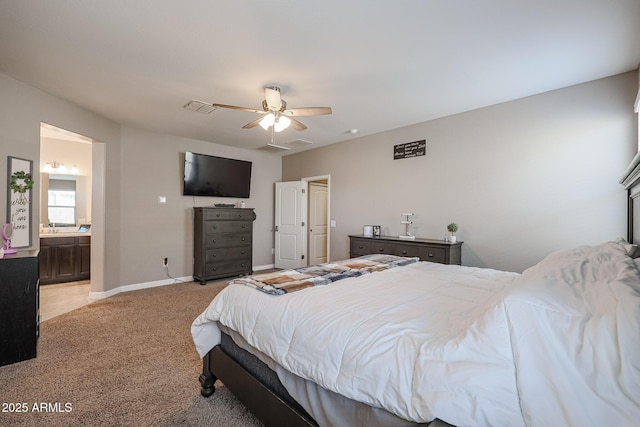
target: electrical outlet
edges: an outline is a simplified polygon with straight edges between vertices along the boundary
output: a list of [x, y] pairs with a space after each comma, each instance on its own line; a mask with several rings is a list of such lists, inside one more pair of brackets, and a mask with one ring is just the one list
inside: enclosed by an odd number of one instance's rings
[[163, 267], [167, 267], [168, 265], [168, 258], [165, 257], [163, 261]]

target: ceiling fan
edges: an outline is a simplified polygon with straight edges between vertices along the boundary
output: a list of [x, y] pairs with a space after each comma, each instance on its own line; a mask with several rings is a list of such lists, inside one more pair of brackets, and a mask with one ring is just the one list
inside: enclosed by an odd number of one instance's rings
[[265, 98], [262, 102], [262, 110], [244, 107], [214, 103], [212, 107], [224, 108], [251, 112], [259, 114], [263, 117], [258, 118], [243, 126], [244, 129], [249, 129], [254, 127], [258, 124], [266, 130], [272, 127], [272, 131], [279, 132], [290, 126], [299, 131], [307, 130], [307, 126], [300, 122], [294, 117], [305, 116], [327, 115], [332, 113], [331, 107], [310, 107], [287, 109], [287, 103], [281, 97], [281, 91], [279, 87], [273, 86], [267, 86], [265, 89]]

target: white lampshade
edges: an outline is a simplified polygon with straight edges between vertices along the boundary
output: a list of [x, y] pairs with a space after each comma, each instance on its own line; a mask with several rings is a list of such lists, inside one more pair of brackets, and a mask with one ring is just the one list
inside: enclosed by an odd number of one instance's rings
[[285, 129], [291, 124], [291, 120], [288, 117], [284, 116], [280, 116], [278, 120], [274, 123], [274, 127], [276, 132], [280, 132]]
[[270, 113], [269, 112], [259, 123], [260, 125], [263, 129], [268, 130], [268, 128], [274, 124], [275, 118], [274, 114]]

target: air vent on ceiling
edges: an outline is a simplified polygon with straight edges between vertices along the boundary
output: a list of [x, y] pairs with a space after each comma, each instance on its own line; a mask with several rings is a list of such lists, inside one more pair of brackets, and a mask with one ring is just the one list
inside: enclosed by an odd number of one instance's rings
[[193, 99], [182, 107], [188, 110], [195, 111], [205, 114], [209, 114], [218, 108], [212, 104], [197, 100]]
[[300, 139], [296, 139], [296, 140], [289, 141], [285, 143], [288, 146], [294, 148], [306, 147], [312, 144], [314, 144], [310, 141]]
[[269, 152], [279, 152], [291, 150], [291, 148], [271, 143], [260, 148], [261, 150]]

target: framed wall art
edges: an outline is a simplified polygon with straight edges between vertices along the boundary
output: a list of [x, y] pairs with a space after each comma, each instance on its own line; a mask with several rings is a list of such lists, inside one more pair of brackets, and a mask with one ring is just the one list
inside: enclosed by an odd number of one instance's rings
[[11, 247], [16, 248], [31, 246], [32, 202], [32, 190], [34, 182], [32, 174], [33, 161], [10, 156], [8, 156], [7, 203], [7, 217], [6, 222], [12, 224], [13, 228], [13, 234], [11, 238]]

